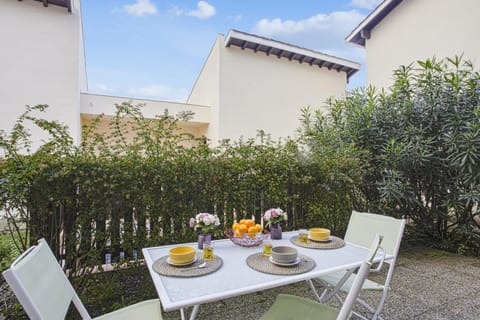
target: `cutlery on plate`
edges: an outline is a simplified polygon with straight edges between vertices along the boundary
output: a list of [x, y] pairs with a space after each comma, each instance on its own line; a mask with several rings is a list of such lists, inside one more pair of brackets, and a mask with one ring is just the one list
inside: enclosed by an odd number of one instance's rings
[[195, 269], [201, 269], [207, 267], [207, 263], [205, 262], [202, 263], [197, 266], [186, 268], [181, 270], [181, 272], [188, 271]]

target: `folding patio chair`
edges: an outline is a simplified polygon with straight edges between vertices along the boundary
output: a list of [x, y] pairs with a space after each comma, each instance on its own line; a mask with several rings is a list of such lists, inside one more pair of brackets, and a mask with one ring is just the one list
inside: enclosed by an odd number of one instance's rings
[[[45, 240], [40, 238], [38, 245], [30, 247], [19, 257], [14, 261], [9, 269], [3, 272], [3, 276], [30, 318], [34, 320], [51, 320], [64, 319], [72, 301], [83, 319], [92, 319], [82, 303]], [[152, 299], [135, 304], [101, 316], [94, 319], [108, 320], [119, 319], [123, 320], [132, 319], [140, 319], [144, 320], [162, 319], [159, 299]]]
[[376, 234], [371, 245], [369, 253], [359, 269], [341, 309], [337, 309], [327, 305], [316, 302], [312, 300], [291, 295], [281, 294], [277, 296], [274, 303], [266, 313], [261, 318], [261, 320], [294, 320], [298, 319], [307, 320], [345, 320], [350, 318], [353, 306], [362, 288], [363, 283], [370, 272], [373, 261], [382, 241], [383, 236]]
[[[375, 234], [379, 233], [385, 236], [381, 245], [387, 254], [393, 257], [384, 261], [389, 265], [386, 275], [384, 283], [379, 283], [366, 279], [362, 287], [363, 290], [374, 290], [381, 291], [380, 298], [375, 306], [370, 305], [358, 297], [357, 302], [365, 308], [372, 316], [368, 318], [360, 313], [354, 312], [359, 317], [365, 319], [382, 319], [379, 315], [383, 307], [390, 285], [406, 221], [405, 219], [397, 219], [392, 217], [369, 213], [353, 211], [349, 222], [344, 240], [348, 243], [364, 247], [368, 246]], [[316, 297], [321, 302], [325, 302], [334, 297], [341, 303], [343, 303], [338, 291], [348, 292], [356, 278], [356, 274], [352, 274], [349, 278], [345, 278], [345, 272], [337, 272], [315, 279], [325, 288], [321, 295], [319, 296], [313, 283], [309, 281], [310, 286]], [[373, 272], [378, 272], [381, 268], [380, 264]]]

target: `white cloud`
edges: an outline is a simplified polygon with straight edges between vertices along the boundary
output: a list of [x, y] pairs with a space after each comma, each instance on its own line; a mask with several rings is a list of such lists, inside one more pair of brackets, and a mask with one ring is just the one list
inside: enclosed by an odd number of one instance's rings
[[324, 31], [338, 33], [338, 31], [345, 32], [346, 30], [350, 31], [355, 26], [364, 18], [364, 15], [355, 10], [349, 11], [340, 11], [329, 14], [318, 14], [309, 18], [297, 21], [291, 20], [284, 20], [277, 18], [271, 20], [265, 19], [258, 21], [255, 27], [256, 31], [257, 32], [263, 35], [270, 36], [278, 35], [295, 34], [315, 31], [326, 32]]
[[367, 9], [372, 9], [376, 7], [381, 1], [382, 0], [351, 0], [350, 6]]
[[197, 9], [195, 10], [190, 11], [186, 13], [188, 16], [192, 16], [201, 19], [207, 19], [215, 15], [216, 11], [215, 7], [211, 5], [205, 1], [199, 1], [197, 5]]
[[[365, 16], [355, 9], [348, 11], [340, 11], [327, 14], [319, 14], [300, 20], [283, 20], [278, 18], [272, 19], [262, 19], [257, 22], [254, 29], [254, 33], [277, 40], [305, 47], [311, 49], [323, 52], [322, 49], [327, 48], [346, 52], [353, 51], [354, 46], [346, 44], [344, 40], [347, 35], [353, 30]], [[347, 53], [347, 56], [340, 56], [347, 58], [353, 56]]]
[[[262, 19], [257, 22], [254, 28], [253, 32], [257, 34], [277, 40], [289, 43], [350, 60], [363, 64], [365, 60], [365, 54], [364, 49], [345, 43], [345, 38], [366, 16], [357, 10], [351, 10], [349, 11], [339, 11], [326, 14], [320, 13], [304, 19], [296, 20], [284, 20], [279, 18], [271, 19]], [[351, 80], [360, 79], [358, 84], [364, 81], [364, 76], [360, 73]]]
[[141, 16], [145, 14], [155, 14], [157, 13], [157, 9], [154, 3], [151, 3], [150, 0], [137, 0], [134, 4], [128, 5], [124, 5], [123, 7], [124, 11], [131, 15], [140, 16]]
[[131, 88], [128, 90], [128, 94], [134, 97], [150, 99], [154, 99], [166, 101], [181, 102], [185, 102], [189, 95], [189, 91], [183, 88], [173, 88], [168, 86], [160, 85], [151, 85], [146, 87], [136, 88]]

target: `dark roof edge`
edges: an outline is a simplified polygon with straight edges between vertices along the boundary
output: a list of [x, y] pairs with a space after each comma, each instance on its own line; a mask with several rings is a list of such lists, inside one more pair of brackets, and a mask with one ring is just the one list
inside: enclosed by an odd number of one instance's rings
[[[225, 46], [227, 47], [233, 44], [235, 45], [234, 41], [241, 40], [245, 42], [254, 43], [258, 46], [267, 47], [271, 47], [282, 52], [291, 52], [290, 60], [294, 57], [302, 57], [300, 63], [304, 62], [305, 57], [309, 57], [311, 66], [313, 60], [315, 60], [316, 64], [321, 64], [320, 67], [325, 63], [321, 63], [322, 60], [329, 65], [329, 70], [333, 65], [337, 71], [343, 71], [347, 73], [347, 79], [359, 70], [361, 66], [359, 63], [349, 60], [330, 55], [309, 49], [283, 42], [256, 35], [232, 29], [228, 33], [225, 39]], [[246, 45], [241, 48], [245, 49]]]
[[348, 35], [345, 39], [345, 41], [354, 44], [365, 47], [365, 39], [369, 39], [370, 35], [370, 31], [388, 15], [396, 6], [402, 2], [402, 0], [384, 0]]
[[[68, 12], [72, 12], [72, 1], [74, 0], [35, 0], [43, 3], [44, 7], [48, 7], [49, 4], [55, 5], [67, 8]], [[19, 0], [17, 1], [21, 1], [23, 0]]]

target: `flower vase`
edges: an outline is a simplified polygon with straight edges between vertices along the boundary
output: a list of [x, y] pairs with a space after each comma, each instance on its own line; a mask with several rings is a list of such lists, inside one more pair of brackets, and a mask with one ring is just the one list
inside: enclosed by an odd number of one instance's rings
[[274, 223], [276, 224], [271, 224], [270, 229], [270, 238], [273, 239], [282, 239], [282, 229], [280, 224], [278, 223]]
[[211, 234], [209, 233], [203, 234], [205, 233], [202, 233], [198, 235], [198, 248], [201, 250], [203, 250], [203, 247], [204, 243], [208, 243], [211, 242]]

